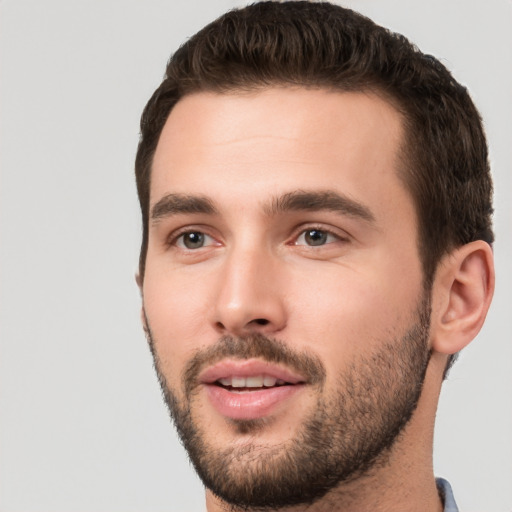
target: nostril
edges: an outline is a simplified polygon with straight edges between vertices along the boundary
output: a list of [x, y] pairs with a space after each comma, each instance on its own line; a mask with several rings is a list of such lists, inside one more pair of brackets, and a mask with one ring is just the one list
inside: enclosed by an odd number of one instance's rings
[[266, 330], [270, 327], [274, 325], [272, 319], [262, 318], [255, 318], [247, 322], [239, 321], [235, 318], [227, 322], [217, 321], [214, 324], [214, 328], [218, 333], [225, 334], [230, 334], [236, 336], [240, 336], [248, 334], [253, 331], [256, 332], [263, 328]]

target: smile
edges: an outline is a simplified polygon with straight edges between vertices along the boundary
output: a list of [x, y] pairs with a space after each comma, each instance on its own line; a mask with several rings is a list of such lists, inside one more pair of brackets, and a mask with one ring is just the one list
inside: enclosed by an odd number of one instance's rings
[[289, 370], [273, 364], [255, 360], [242, 361], [232, 360], [230, 361], [223, 361], [207, 369], [201, 374], [200, 379], [210, 403], [219, 414], [229, 419], [256, 419], [266, 417], [277, 411], [280, 407], [284, 407], [289, 399], [304, 389], [306, 384], [305, 379]]
[[258, 376], [244, 377], [238, 377], [222, 378], [216, 381], [217, 384], [232, 391], [236, 391], [243, 392], [244, 388], [248, 388], [247, 391], [253, 391], [254, 389], [275, 387], [289, 384], [282, 380], [271, 376], [263, 375]]

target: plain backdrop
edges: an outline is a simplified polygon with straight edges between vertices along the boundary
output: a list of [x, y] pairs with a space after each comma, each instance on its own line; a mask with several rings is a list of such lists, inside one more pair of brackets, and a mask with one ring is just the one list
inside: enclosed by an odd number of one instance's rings
[[[1, 181], [0, 512], [194, 512], [204, 510], [203, 489], [189, 465], [168, 418], [139, 321], [140, 300], [134, 280], [141, 227], [132, 170], [142, 107], [161, 80], [167, 58], [181, 42], [226, 10], [243, 2], [223, 0], [93, 0], [4, 0], [0, 1]], [[512, 2], [508, 0], [347, 0], [342, 3], [411, 38], [423, 51], [436, 55], [470, 91], [483, 116], [490, 144], [496, 193], [495, 206], [497, 285], [494, 303], [483, 331], [463, 353], [444, 386], [438, 415], [435, 448], [435, 473], [450, 480], [462, 512], [512, 512], [512, 171]]]

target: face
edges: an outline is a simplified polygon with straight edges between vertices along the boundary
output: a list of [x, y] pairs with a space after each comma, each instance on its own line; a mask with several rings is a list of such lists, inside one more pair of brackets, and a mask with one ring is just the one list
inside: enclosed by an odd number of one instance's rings
[[378, 97], [366, 94], [278, 88], [247, 94], [200, 93], [183, 98], [173, 109], [162, 133], [153, 161], [148, 252], [143, 287], [144, 316], [157, 370], [175, 423], [193, 462], [207, 487], [229, 503], [245, 506], [274, 507], [313, 502], [333, 488], [382, 466], [417, 404], [429, 356], [428, 341], [429, 308], [418, 251], [416, 217], [412, 200], [398, 176], [398, 155], [402, 132], [400, 117], [393, 107]]

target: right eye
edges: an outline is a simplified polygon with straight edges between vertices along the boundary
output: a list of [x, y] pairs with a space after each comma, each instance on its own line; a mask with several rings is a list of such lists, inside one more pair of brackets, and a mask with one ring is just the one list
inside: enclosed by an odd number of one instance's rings
[[202, 232], [198, 231], [189, 231], [179, 235], [176, 239], [175, 243], [178, 248], [189, 250], [199, 249], [214, 244], [214, 239], [208, 235]]

